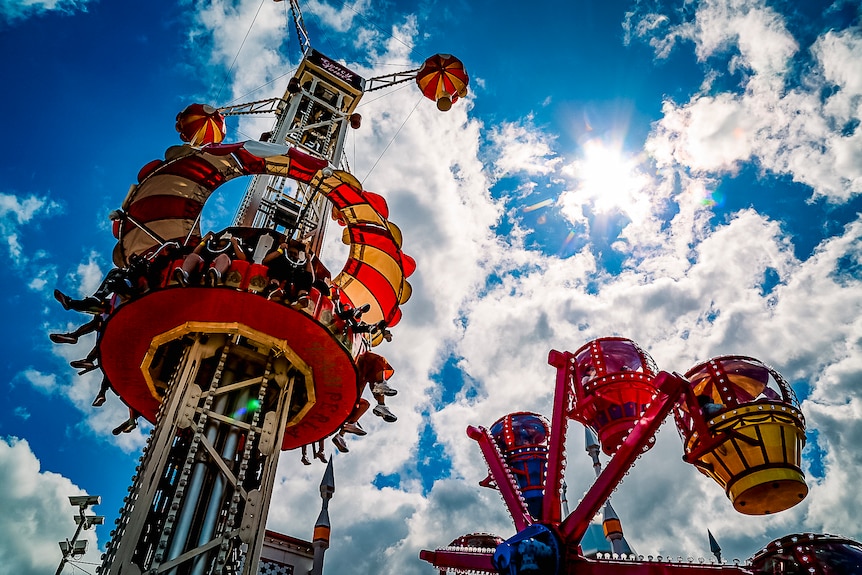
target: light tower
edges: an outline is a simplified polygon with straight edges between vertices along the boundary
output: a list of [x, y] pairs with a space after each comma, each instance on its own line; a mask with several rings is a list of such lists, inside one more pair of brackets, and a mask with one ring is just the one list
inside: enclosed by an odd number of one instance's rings
[[73, 516], [77, 526], [76, 530], [72, 538], [59, 542], [59, 545], [62, 553], [62, 557], [57, 569], [55, 575], [61, 574], [67, 562], [70, 562], [70, 558], [82, 555], [87, 552], [88, 542], [86, 539], [79, 540], [82, 529], [89, 529], [94, 526], [104, 524], [104, 516], [86, 515], [86, 510], [91, 506], [98, 505], [102, 502], [100, 496], [80, 495], [82, 496], [69, 496], [69, 500], [71, 505], [78, 508], [78, 513]]

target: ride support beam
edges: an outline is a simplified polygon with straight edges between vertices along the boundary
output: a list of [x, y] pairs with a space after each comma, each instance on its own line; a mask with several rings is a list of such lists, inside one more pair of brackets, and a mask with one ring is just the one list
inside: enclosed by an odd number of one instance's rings
[[369, 92], [389, 87], [410, 81], [415, 79], [420, 68], [416, 68], [416, 69], [379, 76], [368, 79], [365, 91]]
[[579, 544], [592, 520], [622, 480], [626, 472], [631, 468], [638, 456], [642, 454], [649, 440], [657, 431], [688, 383], [682, 376], [662, 371], [656, 376], [655, 383], [660, 393], [650, 404], [620, 447], [575, 509], [560, 525], [558, 532], [564, 543], [569, 546]]
[[270, 98], [262, 100], [239, 104], [220, 107], [216, 109], [224, 116], [248, 115], [257, 114], [264, 114], [277, 113], [279, 109], [287, 104], [286, 100], [282, 98]]
[[483, 427], [468, 426], [467, 435], [478, 443], [488, 466], [491, 476], [496, 484], [513, 519], [514, 524], [518, 533], [535, 522], [527, 510], [523, 497], [515, 481], [510, 474], [501, 454], [489, 432]]
[[548, 363], [558, 369], [555, 387], [555, 398], [566, 398], [554, 402], [549, 443], [548, 457], [543, 504], [543, 520], [549, 523], [556, 524], [561, 521], [561, 495], [565, 454], [564, 448], [568, 422], [568, 406], [573, 399], [571, 386], [566, 385], [571, 375], [568, 365], [574, 359], [572, 354], [552, 350], [549, 354]]

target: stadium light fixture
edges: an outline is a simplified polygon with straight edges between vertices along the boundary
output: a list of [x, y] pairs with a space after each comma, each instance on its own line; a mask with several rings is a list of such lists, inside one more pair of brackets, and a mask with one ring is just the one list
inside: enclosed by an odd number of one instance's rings
[[101, 497], [86, 495], [69, 496], [69, 502], [74, 507], [78, 507], [78, 514], [72, 516], [77, 524], [77, 528], [71, 540], [67, 540], [59, 542], [62, 555], [59, 565], [54, 575], [60, 575], [69, 559], [81, 556], [86, 553], [88, 546], [88, 540], [77, 540], [83, 528], [88, 529], [96, 525], [102, 525], [104, 522], [104, 516], [89, 516], [85, 515], [85, 510], [92, 505], [97, 505], [101, 503]]

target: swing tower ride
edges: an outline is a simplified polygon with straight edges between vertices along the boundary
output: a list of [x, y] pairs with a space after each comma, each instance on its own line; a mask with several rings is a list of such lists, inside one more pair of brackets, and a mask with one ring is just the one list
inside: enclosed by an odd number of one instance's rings
[[[421, 69], [368, 80], [310, 47], [296, 0], [290, 2], [304, 54], [282, 97], [219, 109], [197, 103], [178, 115], [177, 128], [186, 144], [170, 147], [163, 158], [144, 165], [120, 208], [112, 214], [117, 242], [112, 259], [119, 270], [131, 269], [132, 262], [148, 261], [148, 271], [138, 293], [122, 302], [115, 296], [97, 344], [98, 362], [108, 382], [128, 406], [154, 424], [99, 570], [103, 575], [171, 574], [256, 574], [279, 453], [324, 439], [338, 430], [356, 406], [361, 390], [355, 359], [384, 340], [385, 331], [397, 325], [412, 289], [407, 281], [416, 264], [402, 250], [401, 230], [388, 219], [388, 207], [383, 197], [363, 189], [358, 180], [340, 167], [346, 131], [361, 124], [356, 107], [365, 91], [411, 80], [443, 110], [466, 92], [467, 77], [460, 62], [448, 55], [433, 56]], [[235, 258], [218, 281], [181, 286], [174, 272], [193, 246], [203, 241], [199, 216], [208, 197], [223, 183], [240, 176], [253, 176], [233, 226], [215, 235], [222, 239], [236, 238], [248, 251], [248, 258]], [[264, 297], [269, 281], [263, 259], [285, 243], [318, 254], [330, 216], [345, 228], [341, 238], [350, 248], [345, 267], [327, 283], [316, 283], [305, 298], [280, 302]], [[274, 128], [259, 140], [224, 144], [224, 115], [271, 113], [276, 117]], [[361, 323], [342, 313], [349, 308], [364, 310]], [[319, 278], [329, 276], [318, 260]]]

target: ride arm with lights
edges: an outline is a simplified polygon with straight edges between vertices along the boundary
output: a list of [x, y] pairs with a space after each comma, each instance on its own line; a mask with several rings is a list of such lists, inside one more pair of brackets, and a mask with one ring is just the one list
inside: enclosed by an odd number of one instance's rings
[[[682, 375], [659, 370], [650, 356], [632, 341], [617, 337], [595, 339], [574, 353], [551, 351], [548, 360], [557, 370], [553, 420], [545, 427], [547, 439], [546, 471], [540, 513], [525, 517], [519, 489], [533, 489], [532, 483], [509, 486], [530, 455], [525, 413], [508, 414], [492, 426], [492, 434], [468, 427], [468, 434], [481, 443], [494, 482], [500, 483], [504, 501], [514, 516], [518, 533], [492, 548], [472, 548], [466, 535], [442, 550], [421, 555], [442, 570], [465, 570], [512, 575], [539, 573], [546, 575], [617, 575], [748, 574], [763, 571], [755, 558], [750, 566], [709, 565], [637, 558], [631, 556], [587, 558], [580, 545], [592, 521], [639, 457], [655, 444], [655, 434], [672, 410], [685, 448], [684, 459], [720, 484], [737, 511], [750, 515], [765, 515], [789, 508], [803, 499], [808, 492], [800, 467], [800, 454], [804, 441], [804, 421], [788, 385], [779, 374], [758, 360], [742, 356], [721, 356], [699, 364]], [[565, 435], [569, 418], [595, 430], [604, 452], [612, 458], [571, 514], [560, 521], [560, 496], [565, 460]], [[709, 393], [710, 400], [722, 402], [722, 411], [711, 411], [702, 399], [711, 386], [722, 393]], [[588, 449], [598, 470], [598, 441], [588, 439]], [[486, 557], [485, 567], [473, 567], [481, 562], [474, 554]], [[777, 386], [780, 391], [766, 392], [767, 386]], [[513, 422], [518, 417], [517, 433]]]
[[469, 426], [467, 430], [467, 435], [478, 443], [489, 469], [489, 473], [501, 495], [511, 515], [517, 531], [523, 530], [534, 522], [527, 510], [521, 493], [510, 473], [507, 465], [503, 460], [502, 456], [486, 428]]
[[578, 545], [585, 534], [591, 520], [596, 515], [640, 455], [652, 436], [656, 433], [674, 405], [688, 386], [686, 380], [682, 376], [661, 371], [656, 378], [656, 387], [661, 393], [649, 406], [614, 456], [609, 462], [573, 512], [559, 524], [559, 535], [566, 545]]
[[[593, 517], [597, 514], [667, 417], [676, 402], [687, 393], [689, 386], [686, 379], [676, 373], [660, 372], [656, 378], [657, 397], [649, 406], [611, 460], [572, 513], [560, 523], [557, 515], [536, 523], [527, 512], [519, 491], [491, 437], [484, 428], [468, 427], [468, 435], [479, 443], [490, 472], [512, 516], [518, 533], [498, 548], [517, 554], [528, 529], [547, 539], [551, 533], [559, 540], [562, 554], [570, 556], [563, 563], [568, 566], [577, 565], [578, 574], [602, 575], [609, 572], [634, 575], [646, 573], [674, 574], [678, 572], [692, 573], [699, 571], [720, 574], [739, 574], [748, 572], [736, 567], [718, 566], [676, 566], [664, 563], [646, 567], [642, 564], [621, 563], [611, 566], [587, 559], [580, 555], [579, 545]], [[570, 415], [568, 407], [571, 403], [570, 390], [566, 385], [566, 355], [551, 353], [551, 363], [559, 369], [557, 381], [558, 392], [550, 443], [558, 449], [551, 449], [546, 485], [553, 485], [562, 474], [563, 463], [562, 448], [565, 442], [565, 423]], [[497, 556], [468, 549], [447, 548], [434, 551], [423, 551], [420, 557], [437, 567], [456, 570], [467, 569], [479, 572], [495, 573], [508, 573], [517, 560], [510, 557], [504, 568]], [[552, 488], [546, 490], [545, 508], [560, 500], [551, 494], [559, 493]]]
[[553, 349], [549, 355], [548, 363], [558, 368], [555, 389], [555, 398], [565, 398], [554, 402], [549, 442], [548, 464], [546, 474], [545, 490], [543, 502], [543, 518], [550, 523], [559, 522], [561, 518], [561, 505], [560, 496], [562, 487], [565, 458], [564, 450], [567, 427], [569, 418], [568, 407], [573, 401], [571, 395], [572, 391], [567, 385], [567, 372], [565, 368], [565, 355]]

